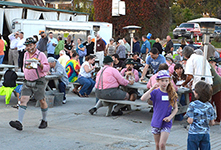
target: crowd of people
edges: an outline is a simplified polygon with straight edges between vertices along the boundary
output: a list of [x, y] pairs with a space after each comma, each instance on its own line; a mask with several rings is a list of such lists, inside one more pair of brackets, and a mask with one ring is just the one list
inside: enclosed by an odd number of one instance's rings
[[[126, 86], [135, 82], [147, 81], [147, 87], [148, 91], [142, 95], [141, 100], [148, 101], [148, 103], [153, 105], [153, 117], [151, 125], [156, 145], [156, 149], [164, 149], [172, 124], [172, 120], [178, 110], [177, 101], [177, 89], [185, 87], [193, 91], [189, 94], [191, 102], [185, 116], [189, 118], [187, 121], [191, 124], [188, 139], [188, 147], [192, 147], [195, 143], [191, 140], [195, 134], [206, 134], [208, 139], [209, 123], [220, 125], [221, 113], [221, 105], [220, 101], [221, 93], [221, 69], [218, 65], [220, 58], [218, 51], [210, 43], [208, 47], [208, 56], [205, 66], [203, 63], [204, 57], [203, 55], [204, 45], [198, 50], [190, 39], [189, 45], [183, 38], [181, 44], [175, 55], [172, 41], [170, 36], [166, 37], [167, 42], [161, 45], [159, 37], [153, 40], [150, 33], [142, 36], [142, 46], [140, 43], [138, 37], [134, 37], [133, 42], [133, 52], [131, 55], [131, 48], [126, 38], [119, 39], [115, 42], [114, 38], [111, 38], [108, 44], [97, 33], [96, 52], [94, 50], [94, 39], [89, 35], [86, 42], [79, 38], [75, 44], [70, 34], [65, 41], [60, 35], [56, 38], [53, 37], [52, 31], [48, 35], [42, 30], [39, 42], [36, 35], [25, 40], [23, 37], [24, 33], [20, 32], [13, 33], [9, 35], [10, 42], [9, 57], [9, 64], [18, 65], [25, 74], [25, 81], [21, 93], [21, 97], [18, 115], [18, 120], [10, 122], [10, 125], [18, 130], [22, 130], [22, 122], [30, 95], [34, 94], [35, 99], [40, 101], [42, 113], [42, 121], [39, 128], [47, 128], [47, 122], [46, 118], [48, 107], [45, 98], [45, 92], [43, 87], [45, 86], [45, 76], [48, 74], [55, 74], [61, 77], [59, 80], [59, 92], [64, 93], [63, 100], [63, 104], [67, 103], [65, 90], [69, 82], [77, 82], [80, 84], [75, 86], [72, 92], [76, 94], [80, 97], [88, 97], [94, 87], [97, 100], [97, 104], [88, 111], [92, 116], [98, 109], [104, 105], [99, 99], [115, 100], [129, 100], [134, 101], [139, 97], [139, 93], [136, 89], [128, 88], [127, 89], [119, 88], [120, 85]], [[119, 104], [114, 107], [111, 114], [114, 116], [122, 116], [125, 105]], [[36, 69], [31, 68], [27, 60], [35, 57], [38, 61], [38, 65]], [[185, 95], [181, 95], [180, 103], [185, 106]], [[99, 72], [96, 71], [95, 58], [99, 60]], [[0, 49], [5, 44], [0, 39]], [[203, 123], [198, 119], [194, 117], [203, 118]], [[200, 111], [197, 116], [194, 115], [196, 111]], [[216, 115], [213, 106], [216, 105]], [[0, 57], [0, 62], [2, 62], [2, 57]], [[205, 70], [204, 76], [199, 76], [204, 74], [203, 70]], [[50, 87], [55, 86], [50, 84]]]

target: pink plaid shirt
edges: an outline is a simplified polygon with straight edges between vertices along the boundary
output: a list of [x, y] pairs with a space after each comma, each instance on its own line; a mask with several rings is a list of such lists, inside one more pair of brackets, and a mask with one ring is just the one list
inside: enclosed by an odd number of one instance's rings
[[[25, 61], [26, 60], [30, 59], [35, 57], [36, 59], [38, 54], [39, 54], [38, 59], [39, 59], [41, 64], [43, 65], [43, 69], [41, 70], [42, 69], [38, 66], [37, 70], [39, 75], [39, 78], [46, 76], [48, 71], [49, 71], [50, 67], [49, 63], [48, 62], [47, 58], [43, 52], [41, 52], [38, 50], [36, 50], [36, 51], [32, 56], [31, 58], [29, 54], [27, 51], [24, 55], [24, 60], [23, 59], [24, 63], [23, 70], [24, 71], [25, 79], [29, 81], [33, 81], [38, 79], [38, 75], [37, 74], [36, 69], [29, 69], [25, 68], [25, 64], [29, 63]], [[40, 52], [40, 54], [38, 53]]]

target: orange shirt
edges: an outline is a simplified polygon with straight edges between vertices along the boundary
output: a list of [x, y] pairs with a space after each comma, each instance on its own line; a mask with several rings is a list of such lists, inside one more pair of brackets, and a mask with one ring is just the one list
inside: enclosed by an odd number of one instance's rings
[[0, 55], [4, 55], [4, 50], [3, 52], [4, 48], [4, 44], [5, 45], [3, 40], [1, 38], [0, 40]]

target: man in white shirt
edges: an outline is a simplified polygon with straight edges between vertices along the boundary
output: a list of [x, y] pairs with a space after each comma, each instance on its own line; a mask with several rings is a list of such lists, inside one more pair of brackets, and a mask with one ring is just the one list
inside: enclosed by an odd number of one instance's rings
[[[14, 32], [16, 33], [11, 33], [8, 37], [10, 40], [10, 46], [8, 58], [8, 63], [11, 65], [15, 64], [13, 65], [18, 66], [18, 55], [17, 46], [19, 39], [19, 32]], [[18, 67], [16, 67], [15, 69], [17, 72], [18, 68]]]
[[[196, 83], [201, 80], [201, 76], [196, 76], [198, 75], [202, 75], [203, 65], [203, 56], [195, 54], [194, 55], [193, 48], [189, 47], [190, 46], [185, 46], [182, 53], [183, 53], [184, 58], [188, 59], [187, 60], [186, 64], [185, 73], [187, 76], [185, 82], [181, 85], [184, 86], [190, 82], [193, 77], [193, 80], [192, 89], [194, 89]], [[205, 72], [205, 76], [208, 76], [206, 77], [205, 78], [205, 82], [209, 83], [211, 85], [213, 84], [213, 80], [212, 80], [211, 76], [210, 66], [207, 60], [206, 59]], [[209, 75], [210, 77], [208, 77]]]
[[24, 37], [23, 39], [24, 33], [22, 32], [19, 33], [19, 38], [20, 38], [17, 45], [17, 49], [19, 56], [18, 58], [19, 62], [18, 60], [19, 66], [21, 68], [21, 72], [23, 72], [23, 60], [26, 46], [24, 45], [25, 41]]

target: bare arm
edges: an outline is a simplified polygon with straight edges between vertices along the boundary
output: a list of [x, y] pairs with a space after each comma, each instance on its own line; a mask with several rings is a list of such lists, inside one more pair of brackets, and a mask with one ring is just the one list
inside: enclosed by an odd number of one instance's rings
[[190, 82], [193, 77], [193, 75], [188, 74], [186, 79], [184, 83], [181, 85], [184, 86]]
[[210, 120], [209, 125], [211, 126], [215, 125], [215, 121], [214, 120]]
[[150, 49], [146, 48], [146, 54], [148, 54], [149, 50]]
[[172, 112], [169, 116], [164, 118], [163, 121], [167, 122], [171, 121], [171, 120], [176, 114], [178, 110], [178, 107], [177, 102], [176, 100], [173, 111]]
[[149, 66], [150, 65], [146, 64], [143, 70], [143, 72], [141, 78], [142, 80], [146, 74], [149, 67]]
[[91, 69], [90, 69], [88, 65], [84, 65], [84, 70], [88, 73], [92, 71], [95, 67], [94, 65]]
[[[142, 95], [141, 100], [144, 101], [145, 101], [151, 98], [151, 97], [150, 93], [155, 89], [160, 86], [159, 85], [158, 83], [155, 83], [153, 87], [152, 87], [146, 92]], [[150, 104], [149, 101], [148, 104]]]

